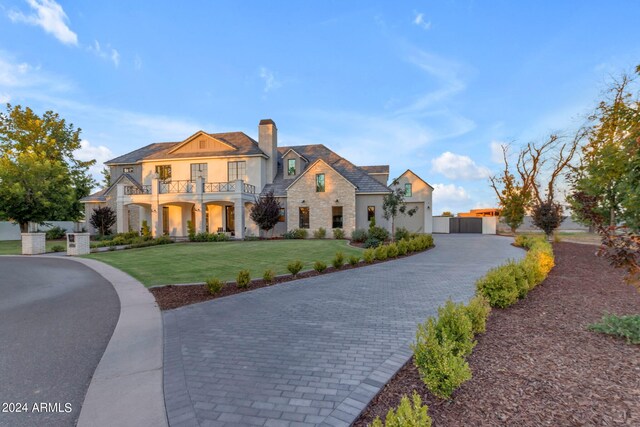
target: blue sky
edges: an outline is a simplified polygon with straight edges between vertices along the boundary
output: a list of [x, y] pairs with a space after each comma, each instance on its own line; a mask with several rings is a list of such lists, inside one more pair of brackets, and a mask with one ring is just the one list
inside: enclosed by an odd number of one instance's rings
[[496, 148], [505, 141], [519, 144], [543, 139], [549, 132], [574, 129], [594, 106], [609, 77], [631, 69], [640, 62], [640, 1], [468, 1], [394, 2], [374, 1], [270, 2], [80, 2], [44, 0], [0, 0], [0, 101], [30, 106], [38, 112], [53, 109], [83, 129], [84, 147], [78, 155], [103, 161], [152, 142], [181, 140], [201, 129], [211, 132], [240, 130], [256, 138], [258, 120], [271, 117], [278, 125], [280, 146], [321, 142], [357, 164], [390, 164], [394, 177], [409, 167], [435, 187], [434, 211], [459, 211], [496, 204], [485, 177], [498, 168]]

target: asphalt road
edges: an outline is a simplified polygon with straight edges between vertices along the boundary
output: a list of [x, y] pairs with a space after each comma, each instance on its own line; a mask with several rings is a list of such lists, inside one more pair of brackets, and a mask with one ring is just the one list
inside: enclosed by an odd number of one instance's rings
[[92, 270], [78, 263], [60, 258], [50, 259], [42, 258], [0, 257], [0, 426], [75, 426], [80, 413], [80, 409], [93, 374], [112, 335], [120, 314], [119, 299], [111, 284]]

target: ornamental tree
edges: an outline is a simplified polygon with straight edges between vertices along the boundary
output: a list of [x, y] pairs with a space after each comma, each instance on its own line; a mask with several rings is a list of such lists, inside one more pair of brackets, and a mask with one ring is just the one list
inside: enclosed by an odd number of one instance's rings
[[391, 187], [395, 187], [391, 192], [384, 196], [382, 208], [383, 208], [383, 215], [386, 220], [391, 220], [392, 230], [391, 234], [393, 239], [395, 239], [395, 218], [400, 215], [407, 215], [411, 217], [417, 212], [417, 208], [408, 209], [405, 199], [405, 191], [398, 186], [399, 182], [396, 178], [392, 183]]
[[109, 206], [105, 206], [94, 209], [90, 219], [90, 223], [98, 232], [102, 236], [106, 235], [111, 234], [111, 227], [115, 224], [117, 220], [116, 213]]
[[271, 191], [257, 199], [250, 212], [250, 218], [258, 225], [260, 229], [266, 232], [273, 229], [279, 220], [281, 205], [274, 196], [273, 192]]

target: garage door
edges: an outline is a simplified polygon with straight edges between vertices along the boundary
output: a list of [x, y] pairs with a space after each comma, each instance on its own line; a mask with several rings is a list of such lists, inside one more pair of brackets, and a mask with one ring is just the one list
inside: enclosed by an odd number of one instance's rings
[[482, 233], [482, 218], [450, 218], [450, 233]]
[[396, 229], [400, 227], [404, 227], [411, 232], [424, 232], [424, 225], [425, 211], [423, 202], [416, 202], [414, 203], [406, 203], [407, 210], [417, 208], [416, 214], [410, 217], [405, 214], [399, 214], [396, 218]]

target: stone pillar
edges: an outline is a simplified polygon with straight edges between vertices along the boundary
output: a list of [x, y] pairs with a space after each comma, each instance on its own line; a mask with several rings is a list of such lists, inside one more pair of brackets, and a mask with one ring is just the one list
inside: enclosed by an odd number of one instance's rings
[[89, 233], [67, 233], [67, 255], [74, 256], [81, 255], [85, 255], [90, 253], [90, 237]]
[[195, 209], [195, 229], [196, 233], [200, 233], [206, 231], [206, 205], [200, 202], [196, 202], [194, 207]]
[[157, 238], [163, 234], [162, 227], [162, 209], [158, 202], [159, 186], [159, 180], [156, 174], [152, 179], [151, 188], [151, 222], [149, 225], [152, 233], [152, 237]]
[[46, 252], [46, 233], [21, 233], [22, 241], [22, 255], [33, 255], [42, 254]]
[[245, 210], [244, 203], [242, 199], [235, 200], [234, 209], [235, 233], [235, 239], [244, 239], [244, 228]]
[[116, 212], [117, 220], [116, 224], [117, 228], [117, 233], [123, 233], [127, 232], [129, 227], [128, 222], [128, 209], [124, 202], [124, 184], [118, 184], [116, 188]]

